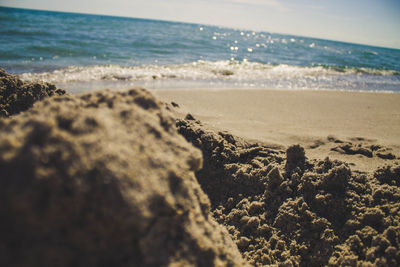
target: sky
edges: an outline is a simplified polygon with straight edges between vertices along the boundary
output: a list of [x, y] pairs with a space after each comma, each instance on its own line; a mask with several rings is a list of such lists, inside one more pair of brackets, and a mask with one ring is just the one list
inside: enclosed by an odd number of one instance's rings
[[0, 0], [0, 6], [18, 7], [23, 8], [98, 14], [188, 22], [210, 25], [225, 26], [235, 28], [296, 35], [356, 43], [396, 48], [400, 49], [400, 0], [140, 0], [6, 0]]

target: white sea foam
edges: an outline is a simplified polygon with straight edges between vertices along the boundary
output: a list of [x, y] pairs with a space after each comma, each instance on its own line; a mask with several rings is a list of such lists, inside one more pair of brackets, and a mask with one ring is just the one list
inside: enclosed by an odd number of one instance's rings
[[340, 68], [319, 66], [309, 67], [292, 66], [283, 64], [279, 65], [274, 65], [249, 62], [219, 61], [214, 62], [204, 61], [198, 61], [189, 64], [173, 65], [150, 65], [129, 67], [116, 65], [94, 66], [71, 66], [67, 68], [50, 72], [36, 73], [25, 73], [20, 75], [22, 79], [30, 81], [42, 81], [54, 83], [83, 82], [98, 81], [120, 81], [124, 80], [129, 81], [170, 80], [176, 79], [183, 80], [224, 80], [233, 82], [238, 81], [254, 80], [302, 78], [320, 78], [332, 76], [361, 75], [365, 74], [378, 75], [391, 75], [396, 74], [395, 71], [360, 68]]

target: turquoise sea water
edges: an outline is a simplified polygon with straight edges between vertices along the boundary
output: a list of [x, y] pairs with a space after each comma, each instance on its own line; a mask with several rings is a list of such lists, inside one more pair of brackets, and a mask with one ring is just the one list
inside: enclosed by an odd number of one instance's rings
[[0, 67], [11, 73], [20, 74], [24, 80], [41, 80], [51, 82], [71, 91], [88, 90], [93, 88], [110, 87], [116, 88], [137, 85], [142, 85], [151, 88], [254, 88], [283, 89], [322, 89], [400, 92], [400, 50], [345, 43], [304, 37], [224, 28], [212, 26], [140, 19], [4, 8], [0, 7]]

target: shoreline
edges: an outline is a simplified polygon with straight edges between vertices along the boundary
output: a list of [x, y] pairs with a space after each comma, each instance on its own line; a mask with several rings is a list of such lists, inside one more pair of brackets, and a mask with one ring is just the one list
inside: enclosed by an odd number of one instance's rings
[[[259, 87], [256, 85], [250, 85], [246, 86], [242, 85], [236, 85], [224, 82], [220, 83], [211, 84], [207, 82], [191, 81], [179, 81], [173, 80], [171, 81], [156, 80], [152, 81], [110, 81], [80, 82], [54, 83], [58, 88], [62, 88], [73, 94], [81, 93], [96, 90], [112, 89], [113, 90], [123, 90], [135, 87], [142, 87], [152, 91], [167, 91], [171, 90], [192, 91], [212, 91], [216, 90], [225, 91], [237, 90], [274, 91], [292, 91], [296, 92], [299, 91], [344, 92], [356, 93], [389, 94], [400, 94], [400, 91], [382, 90], [352, 90], [348, 89], [314, 88], [309, 89], [299, 88], [291, 88], [287, 89], [279, 88], [274, 89], [267, 87]], [[37, 82], [34, 80], [26, 80], [26, 82]]]

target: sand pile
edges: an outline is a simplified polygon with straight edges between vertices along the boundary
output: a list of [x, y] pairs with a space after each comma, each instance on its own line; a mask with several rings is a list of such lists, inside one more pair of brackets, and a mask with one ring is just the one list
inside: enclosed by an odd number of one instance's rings
[[8, 74], [2, 69], [0, 67], [0, 117], [7, 117], [18, 113], [26, 110], [32, 107], [33, 103], [44, 98], [56, 95], [61, 95], [65, 94], [65, 90], [57, 89], [54, 85], [47, 83], [27, 83], [22, 81], [16, 76]]
[[400, 266], [400, 166], [390, 166], [378, 169], [375, 173], [366, 173], [352, 172], [347, 164], [327, 158], [322, 161], [307, 161], [303, 147], [297, 146], [289, 147], [286, 152], [257, 144], [249, 144], [229, 134], [222, 132], [217, 133], [207, 130], [191, 116], [177, 122], [178, 130], [186, 139], [202, 150], [204, 157], [203, 169], [196, 172], [196, 177], [212, 203], [212, 212], [217, 221], [226, 227], [245, 258], [254, 265], [278, 264], [284, 266], [321, 266], [325, 265], [364, 266]]
[[[202, 167], [201, 153], [176, 132], [175, 121], [156, 99], [144, 90], [134, 89], [124, 92], [107, 92], [89, 93], [78, 96], [61, 96], [49, 98], [35, 104], [32, 109], [7, 119], [0, 119], [0, 212], [2, 220], [0, 230], [0, 266], [175, 266], [242, 266], [244, 262], [236, 246], [225, 229], [217, 223], [210, 214], [210, 202], [199, 186], [193, 173]], [[32, 99], [42, 98], [42, 94], [33, 93]], [[18, 109], [7, 109], [7, 115]]]

